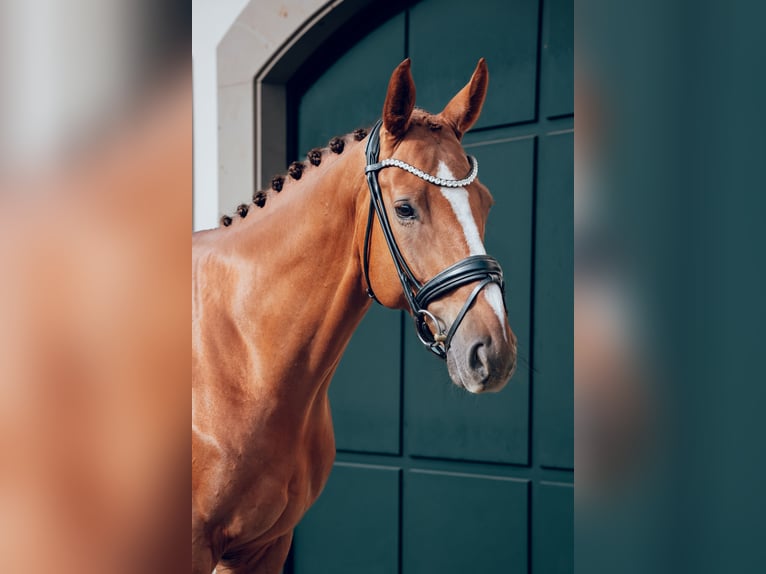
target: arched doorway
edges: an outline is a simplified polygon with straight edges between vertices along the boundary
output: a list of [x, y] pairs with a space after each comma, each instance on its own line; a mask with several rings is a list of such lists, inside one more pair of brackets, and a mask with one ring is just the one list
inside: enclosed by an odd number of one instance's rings
[[262, 181], [291, 161], [331, 137], [371, 123], [378, 117], [390, 72], [404, 57], [411, 56], [420, 106], [435, 112], [467, 81], [479, 57], [486, 56], [490, 70], [490, 91], [482, 119], [464, 141], [481, 165], [480, 177], [497, 199], [487, 229], [486, 248], [502, 262], [507, 275], [509, 316], [529, 366], [522, 365], [507, 388], [498, 395], [476, 397], [462, 393], [450, 384], [443, 365], [420, 348], [405, 315], [374, 307], [354, 338], [330, 388], [338, 451], [337, 461], [323, 495], [297, 529], [287, 574], [333, 573], [572, 572], [573, 401], [572, 248], [573, 129], [572, 3], [562, 0], [495, 2], [488, 0], [425, 0], [405, 6], [374, 7], [357, 13], [275, 85], [276, 113], [268, 117], [269, 80], [264, 79], [258, 121], [275, 124], [273, 151], [262, 163]]

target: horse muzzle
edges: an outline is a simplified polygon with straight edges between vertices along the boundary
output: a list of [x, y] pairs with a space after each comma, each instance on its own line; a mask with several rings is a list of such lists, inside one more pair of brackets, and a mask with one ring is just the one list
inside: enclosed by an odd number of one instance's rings
[[517, 360], [517, 348], [515, 335], [509, 330], [510, 336], [497, 333], [490, 335], [470, 336], [471, 327], [467, 323], [464, 333], [458, 333], [447, 355], [447, 365], [450, 376], [455, 383], [470, 392], [475, 394], [500, 391], [507, 383], [515, 371]]

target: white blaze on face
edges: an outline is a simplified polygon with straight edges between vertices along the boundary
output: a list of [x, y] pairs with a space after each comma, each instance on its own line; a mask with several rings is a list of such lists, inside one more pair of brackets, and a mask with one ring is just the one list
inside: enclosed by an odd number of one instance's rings
[[[465, 188], [451, 188], [441, 187], [441, 193], [449, 202], [463, 230], [464, 236], [469, 249], [470, 255], [485, 255], [486, 251], [482, 241], [470, 206], [468, 193]], [[497, 284], [491, 282], [481, 293], [494, 311], [498, 319], [505, 338], [507, 339], [505, 324], [506, 319], [501, 290]], [[454, 175], [444, 162], [440, 160], [436, 176], [443, 179], [455, 179]]]

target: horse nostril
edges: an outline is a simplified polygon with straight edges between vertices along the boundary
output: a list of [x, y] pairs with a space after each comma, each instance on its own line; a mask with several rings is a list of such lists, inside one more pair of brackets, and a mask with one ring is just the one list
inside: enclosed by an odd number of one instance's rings
[[471, 370], [475, 372], [481, 379], [487, 378], [489, 374], [489, 368], [487, 350], [487, 346], [482, 343], [477, 343], [471, 348], [469, 363]]

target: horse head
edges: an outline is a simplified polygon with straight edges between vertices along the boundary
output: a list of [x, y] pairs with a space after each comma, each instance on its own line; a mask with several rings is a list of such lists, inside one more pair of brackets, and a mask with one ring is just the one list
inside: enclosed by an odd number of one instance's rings
[[[376, 299], [388, 307], [409, 309], [415, 318], [419, 336], [432, 351], [446, 360], [449, 373], [454, 383], [473, 393], [501, 390], [512, 375], [516, 362], [516, 339], [508, 323], [504, 304], [502, 274], [498, 263], [486, 254], [483, 239], [488, 215], [493, 202], [490, 192], [476, 177], [478, 167], [475, 160], [466, 155], [461, 143], [462, 137], [477, 121], [486, 96], [488, 73], [484, 59], [480, 60], [469, 83], [457, 93], [441, 112], [435, 115], [415, 107], [415, 87], [408, 58], [395, 69], [389, 83], [380, 124], [371, 133], [367, 148], [367, 175], [374, 206], [377, 192], [380, 203], [375, 212], [380, 225], [368, 225], [368, 235], [363, 254], [369, 290]], [[369, 222], [374, 218], [371, 206]]]

